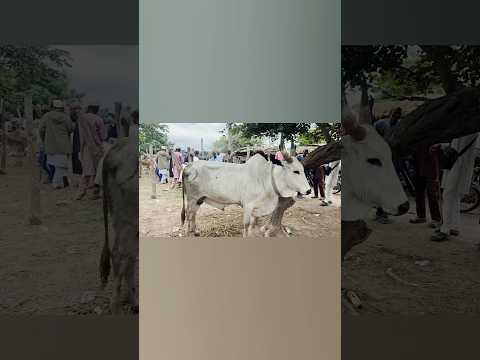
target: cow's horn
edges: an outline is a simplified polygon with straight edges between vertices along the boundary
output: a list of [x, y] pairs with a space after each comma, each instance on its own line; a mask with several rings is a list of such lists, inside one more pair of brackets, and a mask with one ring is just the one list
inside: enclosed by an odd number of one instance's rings
[[359, 141], [363, 140], [366, 135], [366, 130], [359, 123], [355, 116], [347, 105], [342, 108], [342, 116], [341, 123], [346, 135], [350, 135], [354, 140]]

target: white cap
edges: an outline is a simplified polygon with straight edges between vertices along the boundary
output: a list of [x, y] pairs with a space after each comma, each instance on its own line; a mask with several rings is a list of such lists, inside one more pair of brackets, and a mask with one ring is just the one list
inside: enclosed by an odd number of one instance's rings
[[53, 100], [52, 104], [54, 108], [64, 108], [64, 106], [63, 101], [59, 100]]

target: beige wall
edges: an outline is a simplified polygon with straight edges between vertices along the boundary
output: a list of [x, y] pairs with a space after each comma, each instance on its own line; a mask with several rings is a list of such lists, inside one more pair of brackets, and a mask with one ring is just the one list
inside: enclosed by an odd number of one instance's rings
[[340, 300], [340, 239], [318, 240], [266, 239], [201, 239], [181, 240], [141, 238], [140, 246], [140, 360], [147, 360], [268, 360], [310, 360], [340, 360], [340, 321], [341, 317]]

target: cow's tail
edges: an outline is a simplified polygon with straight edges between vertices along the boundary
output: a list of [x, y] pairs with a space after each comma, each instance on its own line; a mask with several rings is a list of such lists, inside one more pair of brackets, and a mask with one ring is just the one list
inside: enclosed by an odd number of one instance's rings
[[184, 225], [185, 221], [185, 190], [186, 180], [184, 175], [183, 179], [182, 188], [182, 203], [181, 220], [182, 226]]
[[[102, 171], [103, 191], [103, 205], [104, 227], [105, 238], [100, 260], [99, 270], [101, 283], [101, 287], [103, 288], [106, 286], [110, 272], [110, 256], [111, 258], [109, 243], [109, 216], [108, 212], [109, 208], [108, 187], [108, 164], [104, 164]], [[107, 167], [104, 166], [107, 165]]]

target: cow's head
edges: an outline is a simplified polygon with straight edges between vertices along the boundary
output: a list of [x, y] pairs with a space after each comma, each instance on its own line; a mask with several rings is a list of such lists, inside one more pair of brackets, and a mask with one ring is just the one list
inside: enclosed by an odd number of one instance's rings
[[394, 167], [392, 160], [391, 148], [369, 123], [360, 123], [344, 102], [342, 110], [342, 125], [344, 132], [342, 143], [343, 147], [342, 160], [342, 191], [344, 199], [345, 213], [348, 214], [349, 220], [360, 219], [374, 206], [382, 208], [389, 213], [395, 215], [403, 215], [409, 210], [409, 203]]
[[274, 173], [275, 183], [282, 197], [295, 197], [299, 193], [303, 195], [310, 193], [310, 186], [304, 172], [304, 168], [298, 159], [289, 155], [284, 152], [284, 160], [275, 163], [279, 165]]

